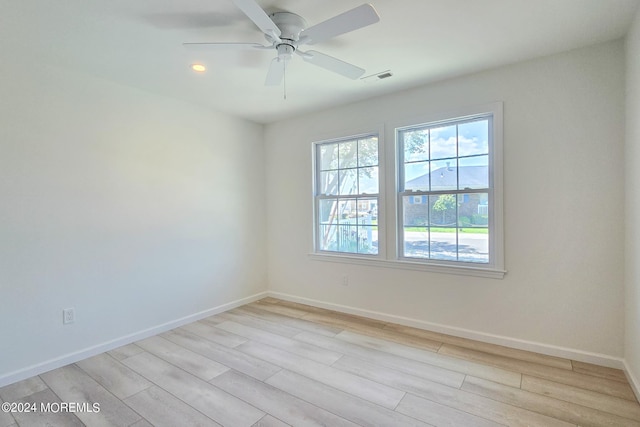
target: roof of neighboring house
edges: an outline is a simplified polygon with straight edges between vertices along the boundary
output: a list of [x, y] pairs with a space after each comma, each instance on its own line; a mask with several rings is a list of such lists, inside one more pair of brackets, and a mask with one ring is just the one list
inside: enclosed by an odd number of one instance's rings
[[458, 168], [459, 170], [460, 184], [460, 188], [483, 188], [488, 187], [488, 166], [461, 166], [460, 168], [454, 167], [445, 167], [439, 168], [429, 173], [425, 174], [406, 182], [405, 188], [410, 189], [428, 189], [430, 175], [432, 184], [431, 191], [453, 189], [457, 189]]

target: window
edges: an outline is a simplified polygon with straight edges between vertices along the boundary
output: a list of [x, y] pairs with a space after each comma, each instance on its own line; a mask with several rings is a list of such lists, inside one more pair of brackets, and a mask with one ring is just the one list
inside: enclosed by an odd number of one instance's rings
[[[502, 197], [502, 103], [496, 103], [478, 107], [459, 108], [456, 113], [433, 116], [418, 120], [379, 124], [380, 132], [314, 143], [314, 246], [312, 255], [315, 259], [375, 266], [499, 278], [504, 276]], [[384, 198], [395, 184], [396, 198]], [[395, 139], [395, 146], [385, 143]]]
[[493, 263], [490, 243], [494, 231], [492, 226], [493, 180], [491, 176], [492, 134], [493, 116], [489, 114], [480, 116], [397, 129], [398, 153], [398, 238], [399, 258], [415, 261], [477, 265], [488, 265]]
[[315, 246], [317, 251], [371, 255], [378, 255], [379, 161], [377, 135], [367, 135], [361, 137], [315, 144]]

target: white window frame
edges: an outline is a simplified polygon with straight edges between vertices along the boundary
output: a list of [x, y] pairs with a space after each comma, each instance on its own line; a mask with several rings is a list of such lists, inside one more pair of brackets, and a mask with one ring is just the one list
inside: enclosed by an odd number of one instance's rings
[[[447, 266], [485, 267], [492, 268], [495, 263], [494, 257], [495, 245], [493, 241], [493, 232], [495, 227], [494, 215], [492, 209], [486, 209], [489, 211], [487, 227], [489, 231], [488, 238], [488, 263], [477, 263], [460, 260], [448, 260], [425, 257], [413, 257], [404, 253], [405, 242], [404, 223], [405, 198], [413, 200], [414, 205], [416, 200], [444, 194], [453, 194], [458, 201], [458, 195], [477, 194], [487, 194], [489, 203], [488, 207], [493, 205], [493, 177], [491, 171], [493, 170], [492, 159], [494, 149], [493, 144], [493, 113], [485, 113], [477, 115], [453, 118], [448, 120], [417, 124], [407, 127], [395, 128], [396, 140], [397, 188], [397, 240], [398, 256], [400, 260]], [[487, 153], [488, 165], [488, 175], [487, 187], [465, 190], [458, 189], [436, 190], [413, 190], [404, 188], [405, 177], [404, 173], [406, 162], [404, 155], [406, 151], [402, 139], [405, 132], [418, 129], [430, 129], [447, 126], [458, 126], [480, 120], [488, 120], [488, 149]], [[457, 174], [461, 173], [457, 162], [461, 158], [456, 148], [456, 155], [445, 160], [455, 161]], [[458, 245], [459, 227], [456, 210], [456, 248]]]
[[[485, 105], [464, 107], [391, 122], [385, 122], [378, 132], [366, 132], [353, 133], [343, 132], [341, 137], [319, 138], [312, 144], [313, 174], [312, 206], [313, 214], [313, 242], [309, 257], [314, 260], [396, 269], [401, 269], [497, 279], [502, 279], [506, 273], [504, 261], [503, 173], [503, 105], [501, 101]], [[489, 210], [494, 213], [491, 218], [490, 248], [491, 260], [490, 264], [479, 264], [454, 262], [450, 263], [431, 260], [427, 262], [413, 258], [400, 258], [399, 236], [399, 191], [400, 167], [398, 159], [398, 143], [396, 139], [399, 130], [438, 122], [446, 122], [467, 117], [473, 117], [492, 114], [493, 125], [489, 161], [490, 184], [493, 194]], [[316, 143], [346, 140], [378, 133], [379, 174], [378, 229], [378, 255], [367, 255], [317, 251], [316, 237], [317, 233], [316, 188]], [[391, 200], [386, 200], [385, 194], [389, 191], [396, 194]], [[385, 141], [395, 141], [390, 145]]]
[[[339, 137], [333, 137], [312, 142], [313, 198], [313, 227], [312, 256], [317, 256], [324, 260], [328, 257], [342, 258], [346, 260], [353, 259], [376, 260], [384, 259], [386, 254], [385, 247], [385, 208], [384, 189], [385, 165], [384, 146], [382, 142], [383, 134], [379, 128], [374, 130], [358, 132]], [[379, 178], [377, 194], [356, 196], [342, 196], [347, 199], [374, 197], [378, 199], [377, 206], [378, 254], [371, 254], [322, 250], [319, 243], [320, 235], [320, 225], [318, 215], [319, 203], [325, 196], [318, 194], [318, 186], [320, 170], [318, 167], [318, 147], [325, 144], [337, 143], [357, 140], [374, 136], [376, 137], [378, 141], [378, 173]]]

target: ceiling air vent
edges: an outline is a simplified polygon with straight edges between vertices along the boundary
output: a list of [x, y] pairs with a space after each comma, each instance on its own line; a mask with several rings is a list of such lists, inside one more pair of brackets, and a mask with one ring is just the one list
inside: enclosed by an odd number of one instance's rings
[[367, 83], [372, 82], [374, 82], [389, 78], [389, 77], [393, 76], [393, 74], [390, 70], [386, 70], [384, 71], [378, 72], [361, 78], [362, 81]]

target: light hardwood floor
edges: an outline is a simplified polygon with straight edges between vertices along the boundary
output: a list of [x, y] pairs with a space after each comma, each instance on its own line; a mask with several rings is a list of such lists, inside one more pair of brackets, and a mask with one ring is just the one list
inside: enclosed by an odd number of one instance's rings
[[100, 403], [100, 412], [70, 413], [0, 413], [0, 427], [18, 426], [228, 426], [232, 427], [253, 426], [450, 426], [640, 426], [640, 407], [622, 371], [479, 342], [268, 298], [164, 333], [0, 389], [0, 399], [5, 402], [61, 402]]

